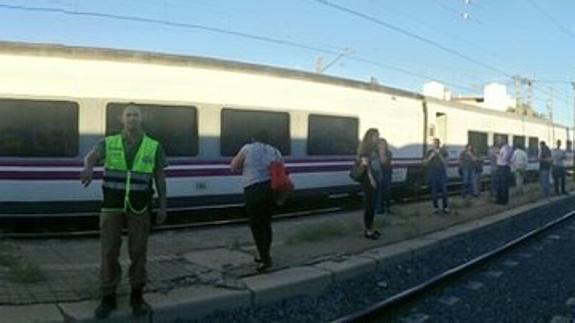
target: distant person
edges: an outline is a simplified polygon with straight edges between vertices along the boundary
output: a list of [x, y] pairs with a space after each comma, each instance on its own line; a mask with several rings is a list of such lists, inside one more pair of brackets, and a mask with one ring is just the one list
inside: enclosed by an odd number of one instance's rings
[[[556, 140], [556, 148], [552, 152], [552, 174], [554, 182], [554, 189], [556, 195], [567, 194], [565, 187], [565, 181], [566, 175], [565, 166], [565, 162], [567, 158], [566, 152], [561, 148], [561, 140]], [[561, 191], [558, 189], [561, 188]]]
[[464, 199], [469, 196], [478, 197], [477, 178], [477, 163], [479, 159], [476, 154], [471, 144], [467, 144], [464, 149], [460, 154], [459, 159], [460, 169], [462, 180], [462, 190], [461, 194]]
[[509, 201], [509, 194], [510, 172], [510, 163], [513, 152], [511, 148], [501, 136], [497, 140], [497, 144], [499, 151], [497, 158], [497, 169], [496, 184], [497, 188], [496, 201], [497, 204], [506, 205]]
[[514, 175], [516, 186], [516, 193], [523, 194], [523, 189], [526, 171], [528, 163], [528, 157], [522, 145], [516, 145], [511, 158], [511, 169]]
[[373, 229], [376, 198], [378, 186], [381, 181], [382, 173], [382, 166], [378, 147], [379, 143], [379, 134], [378, 130], [374, 128], [370, 128], [366, 132], [360, 145], [358, 152], [358, 159], [367, 169], [366, 174], [360, 183], [364, 194], [364, 234], [365, 238], [375, 240], [379, 238], [381, 233]]
[[433, 210], [434, 215], [440, 212], [438, 201], [439, 195], [442, 197], [442, 207], [441, 211], [447, 215], [450, 211], [448, 207], [447, 182], [448, 153], [445, 147], [441, 147], [441, 141], [436, 137], [433, 141], [433, 146], [427, 152], [424, 159], [424, 164], [427, 166], [432, 196]]
[[127, 224], [128, 248], [131, 262], [129, 272], [131, 291], [130, 302], [134, 315], [139, 316], [147, 314], [152, 310], [143, 298], [143, 289], [146, 283], [146, 267], [148, 236], [150, 229], [150, 207], [154, 193], [152, 183], [155, 182], [160, 204], [156, 219], [157, 223], [162, 223], [166, 218], [166, 183], [164, 169], [166, 165], [165, 153], [158, 142], [145, 134], [142, 128], [142, 112], [136, 104], [129, 104], [122, 113], [123, 130], [120, 134], [108, 136], [97, 144], [85, 157], [83, 170], [81, 174], [81, 183], [87, 186], [92, 182], [93, 167], [103, 161], [104, 166], [103, 191], [103, 201], [100, 216], [100, 240], [101, 248], [100, 285], [102, 299], [94, 314], [97, 319], [107, 318], [117, 306], [116, 291], [121, 279], [121, 268], [119, 260], [123, 226]]
[[489, 149], [488, 153], [488, 157], [490, 168], [490, 194], [491, 198], [496, 196], [497, 188], [497, 157], [499, 153], [499, 149], [496, 143]]
[[272, 266], [272, 259], [270, 253], [273, 235], [271, 223], [272, 215], [275, 202], [275, 196], [271, 186], [271, 174], [269, 168], [271, 163], [275, 161], [279, 161], [283, 162], [283, 158], [279, 150], [270, 144], [269, 135], [266, 131], [259, 131], [254, 137], [252, 142], [244, 145], [232, 160], [230, 165], [232, 172], [241, 172], [246, 206], [246, 211], [249, 218], [249, 225], [257, 248], [258, 256], [254, 259], [257, 264], [257, 271], [262, 272], [268, 269]]
[[392, 167], [392, 163], [393, 155], [386, 140], [386, 139], [381, 138], [379, 144], [379, 156], [381, 164], [381, 179], [378, 187], [376, 199], [376, 207], [378, 214], [391, 213], [391, 199]]
[[550, 192], [550, 182], [549, 175], [552, 162], [552, 155], [550, 150], [546, 144], [544, 140], [540, 142], [539, 163], [539, 170], [540, 184], [545, 198], [549, 198]]

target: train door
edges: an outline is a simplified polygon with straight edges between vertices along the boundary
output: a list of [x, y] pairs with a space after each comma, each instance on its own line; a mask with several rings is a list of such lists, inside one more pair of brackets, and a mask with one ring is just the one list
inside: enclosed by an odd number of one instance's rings
[[440, 139], [441, 143], [443, 144], [447, 143], [447, 115], [444, 113], [438, 113], [440, 112], [436, 113], [436, 138]]

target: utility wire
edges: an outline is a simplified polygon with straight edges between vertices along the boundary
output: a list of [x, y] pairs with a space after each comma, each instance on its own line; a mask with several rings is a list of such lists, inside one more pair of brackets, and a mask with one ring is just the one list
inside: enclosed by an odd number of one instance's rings
[[[335, 55], [342, 54], [338, 51], [325, 49], [292, 41], [230, 30], [199, 24], [180, 23], [157, 19], [140, 17], [140, 16], [121, 15], [88, 11], [84, 11], [70, 10], [62, 8], [44, 7], [35, 7], [16, 5], [0, 4], [0, 8], [25, 11], [47, 13], [57, 13], [67, 15], [110, 19], [115, 20], [135, 22], [162, 25], [187, 29], [194, 29], [223, 34], [285, 46], [313, 51], [326, 54]], [[348, 59], [368, 64], [382, 68], [392, 70], [422, 79], [435, 80], [454, 87], [473, 91], [473, 89], [459, 85], [426, 75], [410, 71], [406, 69], [386, 64], [380, 62], [357, 56], [348, 56]]]
[[575, 39], [575, 33], [565, 26], [552, 16], [540, 6], [537, 4], [532, 0], [528, 0], [531, 6], [535, 8], [539, 13], [545, 17], [550, 21], [564, 33], [570, 37]]
[[397, 32], [406, 36], [420, 41], [456, 56], [467, 61], [483, 67], [494, 72], [510, 77], [512, 77], [512, 75], [496, 67], [491, 66], [482, 62], [477, 59], [468, 56], [455, 49], [450, 48], [432, 40], [414, 33], [407, 30], [384, 21], [378, 18], [365, 13], [324, 0], [312, 0], [323, 5], [361, 18], [370, 21], [390, 30]]

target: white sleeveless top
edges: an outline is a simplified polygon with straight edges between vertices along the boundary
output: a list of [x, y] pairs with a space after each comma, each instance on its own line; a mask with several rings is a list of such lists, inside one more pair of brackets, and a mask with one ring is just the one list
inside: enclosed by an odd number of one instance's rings
[[243, 165], [242, 178], [242, 185], [245, 187], [264, 181], [270, 180], [270, 175], [269, 166], [272, 161], [282, 161], [282, 156], [278, 149], [270, 145], [256, 142], [244, 145], [239, 152], [245, 156]]

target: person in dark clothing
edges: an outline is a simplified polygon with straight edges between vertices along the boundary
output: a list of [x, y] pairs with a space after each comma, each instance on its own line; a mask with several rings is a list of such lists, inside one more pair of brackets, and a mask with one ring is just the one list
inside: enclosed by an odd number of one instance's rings
[[381, 137], [379, 144], [379, 156], [381, 164], [381, 178], [380, 182], [378, 186], [376, 198], [376, 208], [378, 214], [391, 213], [391, 193], [392, 171], [392, 163], [393, 155], [390, 149], [386, 140]]
[[541, 141], [540, 144], [539, 165], [539, 169], [540, 183], [545, 198], [548, 198], [550, 194], [550, 182], [549, 178], [552, 161], [552, 155], [550, 150], [544, 141]]
[[433, 214], [439, 214], [438, 194], [440, 194], [442, 198], [442, 212], [445, 214], [451, 213], [448, 207], [447, 182], [447, 166], [448, 153], [445, 147], [441, 147], [439, 138], [435, 138], [433, 141], [433, 147], [428, 150], [424, 159], [424, 164], [427, 165], [432, 195], [432, 201], [434, 210]]
[[565, 170], [565, 162], [567, 158], [566, 152], [561, 148], [561, 140], [557, 140], [556, 144], [556, 148], [552, 150], [551, 154], [552, 156], [552, 173], [554, 184], [554, 190], [556, 195], [567, 194], [565, 186], [566, 171]]
[[266, 131], [260, 131], [255, 136], [252, 143], [244, 145], [232, 160], [230, 165], [232, 172], [242, 172], [242, 180], [244, 188], [244, 193], [246, 201], [246, 209], [249, 219], [249, 223], [259, 256], [254, 259], [257, 264], [257, 270], [261, 272], [266, 270], [272, 266], [272, 260], [270, 255], [270, 251], [272, 242], [272, 234], [271, 219], [275, 201], [275, 195], [271, 187], [271, 176], [269, 167], [272, 162], [278, 161], [283, 162], [282, 156], [278, 149], [269, 144], [269, 137]]
[[503, 137], [497, 138], [497, 143], [499, 150], [496, 163], [497, 163], [496, 183], [497, 188], [496, 197], [496, 204], [504, 205], [508, 204], [509, 200], [509, 189], [511, 169], [510, 166], [513, 152], [512, 148], [508, 145], [506, 141]]
[[378, 146], [379, 142], [379, 134], [378, 130], [374, 128], [369, 128], [365, 134], [359, 148], [358, 158], [367, 169], [366, 174], [361, 182], [361, 186], [364, 194], [364, 219], [365, 237], [369, 239], [378, 239], [380, 235], [378, 231], [373, 229], [376, 195], [378, 185], [381, 179], [382, 167], [380, 159]]

